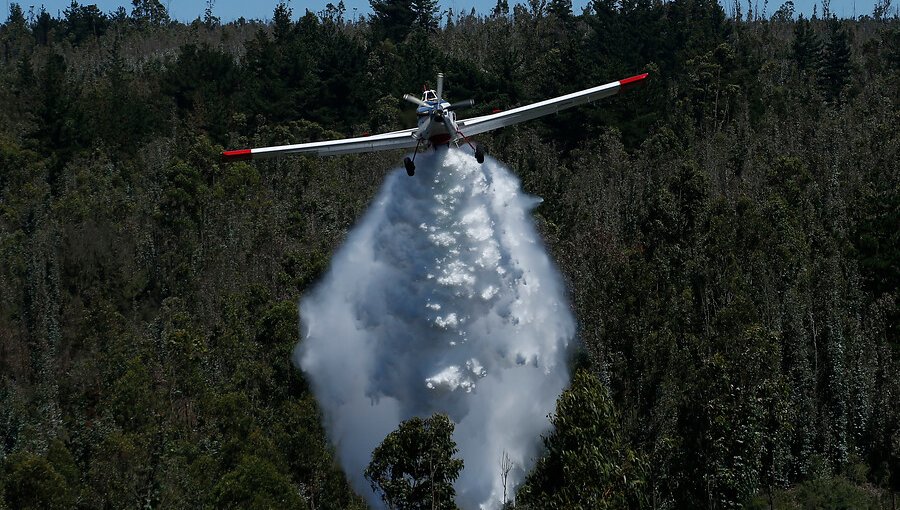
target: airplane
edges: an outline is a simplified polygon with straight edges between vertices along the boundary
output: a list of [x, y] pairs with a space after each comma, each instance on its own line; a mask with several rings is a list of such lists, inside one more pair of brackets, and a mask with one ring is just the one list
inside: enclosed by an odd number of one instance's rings
[[408, 93], [402, 97], [417, 106], [417, 127], [403, 130], [368, 136], [298, 144], [225, 151], [221, 154], [223, 161], [250, 160], [268, 158], [286, 154], [311, 153], [320, 156], [337, 155], [416, 147], [412, 157], [404, 157], [404, 166], [409, 177], [415, 174], [415, 156], [422, 150], [448, 146], [452, 143], [457, 147], [464, 143], [471, 147], [479, 164], [484, 162], [484, 153], [481, 147], [472, 143], [468, 137], [544, 116], [614, 95], [639, 85], [648, 77], [647, 73], [504, 111], [496, 111], [492, 114], [457, 120], [455, 111], [474, 106], [474, 100], [470, 99], [453, 103], [446, 101], [443, 95], [443, 74], [438, 72], [436, 89], [426, 89], [420, 99]]

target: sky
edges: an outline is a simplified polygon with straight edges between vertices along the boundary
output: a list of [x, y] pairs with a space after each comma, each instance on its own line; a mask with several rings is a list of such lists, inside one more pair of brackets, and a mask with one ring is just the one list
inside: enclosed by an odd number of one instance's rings
[[[213, 9], [214, 14], [226, 22], [242, 17], [249, 19], [270, 19], [278, 0], [260, 0], [249, 2], [245, 0], [216, 0]], [[171, 17], [181, 21], [189, 21], [201, 17], [206, 7], [206, 0], [161, 0], [168, 8]], [[831, 0], [831, 10], [840, 17], [848, 17], [872, 13], [876, 0]], [[442, 11], [452, 7], [453, 12], [468, 11], [473, 8], [480, 13], [486, 13], [496, 4], [496, 0], [440, 0]], [[20, 0], [20, 4], [26, 12], [32, 5], [37, 12], [42, 4], [54, 16], [61, 15], [64, 9], [71, 4], [71, 0]], [[296, 16], [302, 15], [307, 9], [318, 13], [330, 2], [337, 4], [338, 0], [294, 0], [288, 3]], [[103, 12], [111, 12], [123, 4], [130, 13], [131, 3], [127, 0], [80, 0], [80, 4], [96, 4]], [[344, 0], [347, 7], [347, 17], [366, 15], [372, 13], [368, 0]], [[794, 0], [796, 12], [810, 16], [814, 5], [818, 4], [821, 13], [821, 0]], [[782, 4], [784, 0], [770, 0], [767, 11], [769, 16]], [[589, 0], [572, 0], [577, 13]], [[764, 0], [750, 0], [762, 8]], [[729, 7], [733, 0], [719, 0]], [[740, 0], [745, 12], [748, 0]], [[5, 0], [7, 14], [10, 0]]]

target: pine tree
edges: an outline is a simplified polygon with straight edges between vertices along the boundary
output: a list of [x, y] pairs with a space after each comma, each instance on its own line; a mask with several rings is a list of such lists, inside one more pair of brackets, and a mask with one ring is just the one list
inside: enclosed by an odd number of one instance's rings
[[847, 82], [851, 67], [850, 61], [851, 57], [850, 38], [848, 32], [838, 20], [833, 18], [829, 23], [830, 33], [829, 40], [825, 46], [822, 61], [818, 78], [819, 86], [823, 93], [828, 99], [833, 100], [838, 98]]
[[82, 6], [73, 0], [68, 8], [64, 11], [65, 21], [63, 25], [68, 38], [76, 46], [86, 40], [100, 37], [107, 30], [108, 24], [108, 17], [94, 5]]
[[417, 28], [429, 31], [437, 29], [439, 25], [439, 18], [438, 14], [439, 6], [437, 0], [413, 0], [412, 5], [412, 9], [415, 14], [415, 20], [414, 24]]
[[414, 0], [369, 0], [374, 13], [372, 17], [373, 32], [378, 40], [390, 39], [396, 42], [403, 42], [418, 20], [422, 9], [416, 6]]
[[550, 0], [548, 4], [548, 12], [553, 15], [564, 21], [571, 20], [573, 15], [572, 8], [572, 0]]
[[822, 45], [820, 40], [813, 30], [809, 21], [805, 19], [801, 14], [795, 26], [793, 48], [794, 58], [801, 72], [813, 70], [817, 69], [820, 57]]
[[58, 20], [55, 20], [46, 10], [43, 6], [36, 20], [32, 26], [32, 32], [37, 44], [46, 46], [51, 43], [50, 37], [53, 30], [58, 24]]
[[507, 17], [509, 14], [509, 5], [507, 0], [497, 0], [496, 4], [492, 11], [491, 16], [494, 17]]

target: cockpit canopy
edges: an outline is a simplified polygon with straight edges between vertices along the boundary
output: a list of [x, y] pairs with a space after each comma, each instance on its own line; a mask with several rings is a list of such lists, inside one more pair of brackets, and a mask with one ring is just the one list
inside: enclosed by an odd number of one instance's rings
[[423, 94], [423, 101], [430, 102], [438, 101], [437, 100], [437, 96], [435, 91], [433, 90], [426, 90]]

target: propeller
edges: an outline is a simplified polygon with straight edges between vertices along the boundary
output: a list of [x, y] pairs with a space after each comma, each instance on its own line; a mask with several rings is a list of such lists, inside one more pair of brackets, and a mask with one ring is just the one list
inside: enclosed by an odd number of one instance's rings
[[430, 106], [429, 105], [420, 99], [410, 94], [404, 94], [403, 99], [408, 101], [419, 106], [426, 107]]
[[444, 101], [444, 73], [438, 73], [437, 89], [434, 94], [437, 95], [437, 104], [433, 105], [429, 104], [415, 96], [411, 94], [404, 94], [402, 98], [417, 106], [430, 109], [429, 116], [437, 119], [438, 121], [443, 122], [444, 112], [469, 108], [476, 103], [474, 99], [468, 99], [464, 101], [458, 101], [446, 106], [440, 106]]
[[453, 136], [455, 135], [454, 129], [452, 124], [449, 119], [450, 118], [444, 117], [442, 120], [447, 130], [447, 132]]
[[420, 132], [427, 132], [429, 127], [433, 120], [433, 117], [429, 115], [419, 129], [420, 129]]
[[469, 108], [473, 106], [475, 102], [474, 99], [467, 99], [469, 100], [459, 101], [451, 104], [444, 109], [450, 111], [455, 110]]

